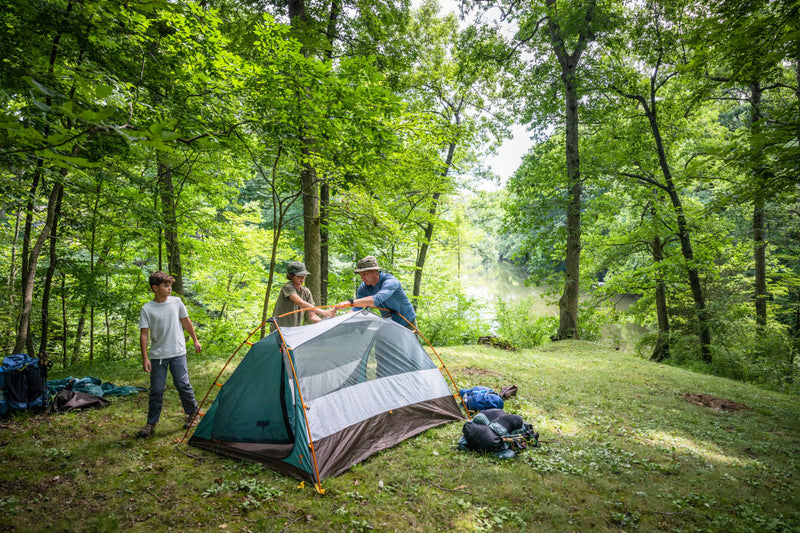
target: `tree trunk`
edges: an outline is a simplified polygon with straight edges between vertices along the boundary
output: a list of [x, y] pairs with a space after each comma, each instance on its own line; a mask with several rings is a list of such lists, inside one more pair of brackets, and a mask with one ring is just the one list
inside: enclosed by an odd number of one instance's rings
[[[429, 249], [435, 225], [434, 221], [437, 211], [441, 193], [437, 191], [433, 194], [429, 211], [429, 218], [425, 228], [423, 238], [419, 246], [415, 266], [415, 270], [412, 297], [412, 302], [416, 311], [418, 299], [421, 293], [421, 284], [427, 253]], [[442, 177], [446, 178], [453, 161], [456, 143], [451, 141], [448, 146], [448, 150], [445, 162], [445, 167], [442, 173]], [[456, 126], [461, 122], [456, 112]]]
[[94, 356], [95, 338], [94, 340], [95, 332], [95, 307], [93, 303], [90, 307], [90, 313], [89, 336], [89, 341], [90, 345], [89, 352], [89, 362], [94, 361]]
[[168, 273], [174, 277], [173, 292], [180, 295], [184, 294], [182, 275], [182, 268], [178, 238], [178, 227], [174, 185], [172, 177], [172, 169], [169, 163], [159, 160], [158, 165], [158, 191], [162, 209], [162, 215], [164, 226], [164, 236], [167, 254]]
[[72, 359], [70, 364], [74, 365], [78, 362], [80, 355], [82, 341], [83, 331], [85, 325], [87, 306], [85, 302], [81, 308], [79, 315], [78, 325], [77, 323]]
[[761, 109], [762, 91], [759, 81], [750, 84], [751, 92], [751, 116], [750, 120], [751, 136], [751, 148], [754, 160], [754, 175], [753, 228], [755, 280], [755, 302], [756, 322], [758, 335], [762, 337], [767, 321], [766, 255], [765, 222], [764, 171], [759, 145], [761, 141], [753, 138], [758, 136], [761, 130]]
[[65, 369], [67, 367], [68, 337], [67, 309], [66, 300], [66, 275], [62, 270], [61, 275], [61, 293], [62, 327], [62, 365]]
[[[321, 243], [318, 186], [316, 175], [316, 169], [308, 163], [303, 163], [301, 174], [301, 181], [304, 229], [304, 262], [310, 274], [306, 279], [305, 285], [310, 290], [316, 304], [321, 301], [320, 279], [321, 275]], [[309, 156], [311, 142], [306, 140], [307, 146], [302, 150], [305, 159]]]
[[581, 202], [582, 186], [580, 172], [578, 121], [578, 103], [573, 72], [565, 71], [561, 73], [565, 90], [566, 112], [566, 162], [567, 176], [570, 187], [567, 209], [567, 233], [565, 282], [563, 294], [559, 301], [559, 326], [557, 336], [559, 340], [570, 338], [578, 338], [578, 317], [580, 278], [581, 226]]
[[665, 189], [669, 196], [676, 216], [678, 227], [678, 235], [681, 245], [682, 254], [687, 266], [687, 272], [698, 321], [702, 360], [707, 363], [712, 362], [711, 347], [710, 322], [699, 272], [695, 265], [689, 229], [686, 219], [681, 200], [676, 190], [667, 159], [664, 145], [656, 115], [655, 104], [655, 93], [651, 91], [651, 101], [649, 107], [643, 97], [638, 98], [649, 121], [657, 150], [659, 162], [666, 185]]
[[[301, 124], [299, 133], [302, 145], [301, 151], [302, 159], [300, 180], [303, 202], [304, 244], [304, 261], [306, 268], [310, 273], [305, 284], [312, 294], [315, 303], [321, 302], [321, 244], [318, 182], [316, 170], [310, 161], [310, 157], [314, 152], [314, 140], [308, 136], [304, 130], [304, 125]], [[287, 5], [290, 22], [292, 27], [297, 33], [302, 42], [308, 43], [307, 26], [309, 17], [304, 0], [288, 0]], [[310, 50], [307, 44], [303, 44], [302, 52], [307, 58], [310, 54]], [[308, 97], [302, 93], [297, 96], [302, 101]]]
[[326, 179], [320, 186], [320, 299], [317, 305], [327, 305], [328, 291], [329, 259], [329, 231], [328, 227], [330, 196], [330, 187]]
[[[15, 223], [9, 263], [8, 281], [7, 288], [6, 310], [9, 314], [9, 318], [15, 316], [14, 303], [14, 298], [17, 269], [17, 257], [16, 257], [20, 226], [21, 214], [21, 210], [17, 210], [15, 219]], [[12, 348], [10, 341], [14, 336], [13, 325], [12, 327], [13, 320], [8, 320], [8, 332], [7, 336], [9, 341], [9, 345], [3, 346], [4, 352], [9, 353]]]
[[[33, 345], [29, 333], [30, 319], [32, 310], [34, 285], [36, 274], [36, 265], [45, 241], [50, 236], [55, 219], [56, 207], [58, 199], [62, 194], [62, 184], [57, 182], [53, 186], [48, 201], [47, 216], [45, 224], [27, 259], [25, 276], [22, 280], [22, 308], [14, 351], [14, 353], [20, 353], [27, 350], [28, 355], [33, 355]], [[66, 175], [66, 169], [61, 173]]]
[[50, 324], [50, 315], [49, 310], [50, 296], [53, 280], [56, 270], [58, 260], [57, 251], [57, 232], [63, 196], [63, 187], [60, 187], [56, 201], [53, 224], [50, 234], [50, 249], [49, 254], [50, 258], [43, 291], [41, 315], [41, 335], [39, 353], [40, 359], [46, 359], [47, 348]]
[[433, 219], [436, 214], [441, 193], [436, 191], [432, 196], [429, 212], [430, 218], [425, 226], [423, 237], [418, 249], [415, 265], [414, 282], [412, 296], [412, 301], [415, 311], [421, 291], [421, 284], [424, 266], [434, 229], [434, 224]]
[[663, 259], [663, 243], [658, 235], [655, 235], [652, 244], [652, 253], [654, 262], [659, 269], [656, 278], [655, 298], [659, 330], [657, 340], [650, 358], [653, 361], [660, 362], [668, 358], [670, 354], [670, 347], [669, 343], [670, 327], [666, 296], [666, 287], [662, 276], [660, 270]]
[[[43, 160], [40, 159], [37, 163], [29, 191], [28, 201], [26, 204], [26, 213], [23, 234], [20, 275], [21, 285], [20, 314], [24, 313], [26, 285], [29, 275], [30, 247], [31, 249], [34, 206], [35, 198], [42, 178]], [[28, 349], [28, 339], [30, 335], [30, 325], [28, 316], [25, 322], [25, 330], [22, 334], [25, 339], [21, 347], [17, 347], [18, 341], [12, 351], [15, 352], [26, 350], [32, 352], [32, 344]], [[19, 339], [20, 333], [18, 330], [16, 338]], [[34, 277], [35, 275], [35, 265], [34, 267]]]
[[[328, 224], [329, 218], [330, 192], [330, 186], [328, 180], [326, 179], [320, 183], [320, 297], [318, 305], [327, 305], [328, 293], [329, 259], [329, 231]], [[330, 45], [325, 56], [329, 62], [333, 62], [333, 44], [338, 36], [338, 20], [342, 9], [341, 0], [332, 0], [329, 13], [327, 31], [327, 37]]]
[[567, 226], [566, 265], [564, 291], [559, 301], [559, 326], [556, 339], [578, 338], [578, 317], [580, 278], [581, 226], [581, 201], [582, 187], [580, 171], [578, 117], [578, 108], [579, 102], [575, 80], [578, 65], [581, 57], [592, 37], [590, 29], [596, 7], [596, 0], [590, 0], [586, 6], [585, 24], [581, 29], [572, 54], [567, 52], [555, 5], [557, 0], [546, 0], [548, 12], [547, 25], [552, 46], [561, 67], [561, 77], [565, 94], [565, 109], [566, 165], [567, 177], [570, 189], [567, 210]]

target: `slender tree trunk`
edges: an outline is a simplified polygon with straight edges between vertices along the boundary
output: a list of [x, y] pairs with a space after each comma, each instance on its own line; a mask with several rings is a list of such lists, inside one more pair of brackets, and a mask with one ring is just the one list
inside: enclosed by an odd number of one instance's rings
[[328, 293], [329, 259], [329, 230], [328, 226], [330, 198], [330, 187], [328, 181], [326, 180], [321, 183], [320, 190], [320, 294], [320, 299], [318, 305], [327, 305]]
[[172, 170], [170, 163], [159, 160], [158, 165], [158, 189], [162, 212], [162, 217], [164, 225], [164, 236], [167, 254], [168, 273], [176, 279], [173, 285], [173, 292], [180, 295], [184, 294], [182, 275], [182, 267], [178, 237], [178, 226]]
[[89, 352], [89, 362], [94, 362], [95, 332], [95, 307], [93, 303], [90, 307], [90, 314], [89, 337], [89, 341], [90, 345]]
[[279, 146], [278, 152], [273, 163], [272, 170], [272, 180], [269, 182], [272, 189], [273, 236], [270, 257], [270, 262], [267, 286], [265, 293], [264, 302], [262, 312], [262, 325], [260, 335], [262, 339], [267, 333], [266, 321], [270, 314], [270, 298], [272, 287], [274, 283], [274, 277], [277, 260], [277, 251], [285, 221], [285, 215], [300, 195], [296, 194], [285, 199], [281, 198], [278, 190], [275, 185], [277, 177], [277, 170], [282, 151], [282, 147]]
[[47, 347], [49, 339], [50, 318], [49, 307], [51, 290], [54, 276], [56, 271], [58, 259], [57, 250], [57, 232], [60, 215], [63, 196], [63, 187], [59, 187], [58, 195], [56, 202], [52, 228], [50, 234], [50, 247], [49, 254], [50, 258], [45, 280], [42, 299], [41, 320], [41, 335], [39, 353], [40, 359], [46, 358]]
[[271, 249], [269, 273], [262, 312], [262, 324], [260, 336], [264, 338], [267, 332], [266, 321], [270, 315], [270, 296], [274, 280], [274, 276], [277, 259], [277, 247], [281, 232], [279, 227], [273, 225], [273, 240]]
[[[57, 202], [62, 193], [62, 184], [55, 182], [49, 197], [46, 222], [36, 242], [30, 251], [27, 263], [26, 274], [22, 281], [22, 307], [14, 353], [19, 353], [26, 350], [30, 354], [34, 354], [32, 340], [29, 335], [30, 319], [32, 310], [34, 286], [37, 262], [45, 241], [50, 237], [54, 221]], [[65, 170], [62, 174], [66, 174]]]
[[[20, 316], [25, 310], [25, 294], [27, 289], [26, 284], [29, 277], [30, 247], [31, 249], [34, 206], [35, 198], [42, 178], [43, 160], [40, 159], [37, 163], [29, 190], [28, 202], [26, 204], [26, 211], [23, 235], [20, 276], [21, 283]], [[21, 332], [17, 332], [17, 339], [13, 352], [25, 350], [28, 345], [28, 340], [30, 336], [30, 329], [29, 316], [25, 320], [24, 340], [22, 345], [18, 346]], [[32, 353], [32, 346], [26, 350]], [[35, 264], [34, 266], [34, 277], [35, 275]]]
[[681, 200], [675, 187], [656, 115], [655, 105], [656, 99], [654, 90], [652, 90], [650, 106], [641, 96], [637, 98], [642, 106], [649, 121], [657, 150], [659, 163], [666, 184], [665, 189], [669, 196], [676, 216], [678, 227], [678, 235], [681, 245], [682, 254], [686, 262], [688, 278], [694, 302], [698, 323], [702, 360], [707, 363], [712, 362], [711, 350], [710, 322], [699, 272], [695, 264], [690, 234]]
[[[328, 180], [324, 178], [320, 185], [320, 297], [318, 305], [326, 305], [328, 297], [329, 253], [329, 227], [328, 229], [330, 197], [331, 192]], [[327, 37], [330, 45], [326, 53], [326, 57], [329, 62], [333, 62], [333, 44], [338, 37], [338, 20], [342, 8], [340, 0], [332, 0], [329, 13], [327, 31]]]
[[752, 138], [758, 136], [761, 130], [761, 109], [762, 91], [759, 81], [750, 84], [751, 94], [751, 116], [750, 120], [751, 136], [751, 148], [754, 160], [754, 187], [753, 216], [754, 261], [755, 273], [755, 301], [756, 323], [759, 336], [763, 335], [767, 320], [766, 256], [765, 221], [765, 201], [763, 185], [764, 179], [764, 169], [761, 162], [760, 149], [758, 145], [762, 141]]
[[[49, 235], [54, 219], [55, 199], [63, 194], [63, 183], [54, 183], [48, 202], [47, 222], [32, 250], [29, 250], [34, 203], [39, 182], [44, 167], [43, 160], [38, 159], [30, 190], [23, 243], [22, 272], [22, 305], [19, 328], [15, 345], [14, 352], [21, 352], [24, 348], [31, 356], [34, 350], [30, 327], [30, 318], [32, 310], [32, 297], [36, 274], [36, 266], [45, 240]], [[54, 37], [50, 52], [48, 68], [48, 80], [52, 80], [58, 55], [61, 40], [64, 30], [57, 33]], [[70, 17], [74, 2], [70, 0], [67, 4], [64, 11], [64, 28], [66, 28], [66, 22]], [[79, 149], [79, 144], [72, 147], [72, 157], [77, 156]], [[49, 107], [52, 103], [52, 97], [48, 94], [45, 98], [45, 104]], [[62, 169], [60, 173], [62, 178], [66, 177], [68, 170]], [[49, 127], [45, 125], [44, 132], [45, 136], [49, 135]]]
[[[90, 266], [92, 285], [92, 291], [96, 285], [95, 280], [96, 260], [96, 254], [95, 252], [98, 226], [97, 222], [103, 182], [101, 176], [96, 183], [96, 195], [92, 213], [90, 251]], [[95, 314], [94, 298], [91, 298], [92, 302], [90, 306], [89, 335], [89, 361], [93, 361], [94, 357], [94, 348], [95, 344], [94, 339], [95, 326], [94, 322]]]
[[661, 271], [661, 266], [663, 259], [663, 243], [658, 235], [655, 235], [652, 244], [652, 253], [654, 262], [658, 269], [656, 277], [655, 299], [659, 331], [657, 340], [650, 358], [653, 361], [659, 362], [668, 358], [670, 353], [669, 337], [670, 333], [670, 327], [666, 295], [666, 288]]
[[[111, 357], [111, 341], [109, 304], [108, 300], [107, 295], [105, 295], [104, 302], [104, 314], [106, 345], [106, 357]], [[105, 287], [109, 287], [109, 277], [108, 272], [106, 269], [105, 278]]]
[[[306, 267], [310, 274], [307, 278], [305, 284], [311, 292], [315, 303], [321, 301], [320, 281], [321, 275], [321, 244], [319, 202], [318, 186], [315, 168], [309, 164], [304, 163], [301, 173], [301, 181], [304, 229], [304, 260]], [[309, 156], [310, 151], [308, 145], [303, 150], [304, 159]]]
[[[16, 213], [14, 230], [9, 265], [7, 292], [7, 305], [6, 309], [9, 313], [9, 317], [13, 317], [16, 314], [14, 309], [15, 305], [14, 299], [17, 270], [17, 246], [19, 239], [19, 235], [21, 215], [21, 210], [18, 209]], [[12, 347], [10, 344], [12, 338], [14, 338], [14, 333], [12, 324], [13, 320], [8, 320], [8, 332], [7, 336], [9, 345], [3, 347], [4, 353], [8, 353]]]
[[[317, 172], [310, 160], [315, 148], [313, 139], [306, 134], [304, 126], [300, 124], [300, 137], [303, 146], [301, 150], [302, 160], [300, 178], [300, 188], [302, 192], [303, 204], [304, 239], [304, 262], [310, 274], [307, 278], [305, 284], [310, 291], [316, 303], [321, 301], [321, 245], [319, 199]], [[288, 0], [287, 5], [290, 22], [293, 29], [297, 31], [302, 41], [307, 42], [307, 33], [308, 14], [304, 0]], [[305, 43], [301, 52], [306, 56], [310, 56], [310, 50]], [[297, 94], [301, 102], [308, 97], [303, 94]]]
[[[426, 258], [430, 245], [435, 226], [435, 219], [441, 194], [439, 191], [433, 193], [429, 211], [429, 218], [425, 226], [423, 238], [419, 246], [415, 266], [414, 281], [412, 295], [412, 302], [416, 311], [418, 299], [421, 293], [421, 284]], [[448, 146], [448, 150], [445, 161], [445, 166], [441, 177], [446, 178], [453, 161], [456, 143], [451, 141]], [[455, 122], [457, 127], [461, 121], [457, 112]]]
[[432, 196], [429, 212], [430, 217], [425, 226], [422, 239], [419, 245], [415, 264], [414, 281], [412, 295], [412, 302], [416, 311], [418, 301], [421, 291], [421, 284], [424, 266], [435, 226], [433, 220], [436, 214], [441, 193], [436, 191]]
[[68, 337], [67, 308], [66, 301], [66, 276], [64, 272], [61, 272], [61, 297], [62, 319], [62, 365], [65, 369], [67, 367]]
[[582, 185], [580, 172], [578, 114], [579, 101], [576, 84], [576, 73], [580, 59], [588, 44], [592, 39], [591, 25], [597, 4], [595, 0], [590, 0], [586, 5], [585, 23], [581, 30], [574, 49], [571, 53], [567, 52], [556, 10], [556, 0], [546, 0], [548, 15], [547, 25], [552, 46], [561, 67], [561, 77], [565, 94], [565, 111], [566, 163], [567, 177], [570, 189], [567, 210], [567, 226], [566, 265], [564, 291], [559, 301], [559, 326], [556, 339], [578, 338], [578, 310], [579, 306], [581, 235], [581, 203]]
[[78, 323], [76, 329], [75, 339], [73, 347], [73, 352], [72, 359], [69, 363], [73, 365], [77, 363], [80, 357], [82, 340], [86, 317], [87, 307], [86, 303], [84, 303], [81, 308], [79, 315]]

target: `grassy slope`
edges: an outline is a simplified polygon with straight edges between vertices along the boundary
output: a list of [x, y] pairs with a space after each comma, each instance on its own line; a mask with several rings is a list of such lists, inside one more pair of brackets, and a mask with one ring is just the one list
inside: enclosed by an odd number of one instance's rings
[[[369, 459], [339, 477], [324, 481], [325, 495], [257, 465], [237, 462], [174, 442], [183, 435], [177, 395], [169, 389], [163, 419], [154, 438], [144, 441], [131, 437], [144, 420], [146, 394], [116, 400], [106, 409], [49, 416], [23, 416], [0, 422], [0, 531], [111, 531], [121, 529], [132, 531], [489, 531], [800, 531], [800, 479], [796, 455], [800, 438], [800, 407], [795, 398], [730, 381], [651, 363], [589, 343], [563, 342], [517, 353], [479, 347], [444, 348], [439, 351], [460, 387], [518, 385], [519, 393], [506, 403], [506, 410], [521, 415], [539, 430], [543, 445], [507, 462], [455, 449], [462, 425], [457, 423], [429, 431]], [[133, 361], [124, 368], [95, 367], [72, 371], [75, 378], [90, 375], [118, 384], [143, 385], [144, 376]], [[749, 409], [724, 413], [684, 401], [683, 393], [703, 393], [745, 404]], [[219, 362], [206, 359], [192, 361], [193, 382], [201, 398], [219, 369]]]

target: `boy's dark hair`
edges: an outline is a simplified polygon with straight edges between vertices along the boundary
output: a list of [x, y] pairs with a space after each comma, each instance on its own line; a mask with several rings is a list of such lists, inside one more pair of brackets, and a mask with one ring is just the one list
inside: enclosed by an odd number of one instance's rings
[[151, 291], [154, 285], [159, 286], [163, 284], [170, 284], [176, 281], [174, 277], [162, 271], [156, 271], [150, 275], [148, 280]]

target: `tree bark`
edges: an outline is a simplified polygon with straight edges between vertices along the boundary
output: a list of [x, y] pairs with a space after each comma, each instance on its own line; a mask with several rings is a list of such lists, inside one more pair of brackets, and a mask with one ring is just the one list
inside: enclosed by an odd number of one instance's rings
[[[435, 226], [434, 220], [437, 212], [441, 193], [437, 191], [432, 196], [429, 212], [429, 218], [425, 226], [423, 238], [419, 246], [415, 266], [415, 271], [412, 295], [412, 302], [416, 311], [418, 299], [421, 293], [421, 284], [425, 262], [434, 230]], [[445, 166], [441, 177], [446, 178], [453, 161], [456, 143], [451, 141], [448, 146], [448, 150], [445, 161]], [[455, 113], [455, 125], [460, 124], [459, 112]]]
[[677, 192], [668, 161], [656, 113], [656, 101], [654, 80], [651, 80], [650, 104], [642, 97], [637, 97], [649, 121], [656, 146], [659, 164], [666, 184], [664, 188], [669, 196], [676, 216], [678, 227], [678, 235], [681, 245], [681, 251], [687, 266], [688, 279], [694, 302], [698, 323], [702, 360], [707, 363], [712, 362], [711, 350], [710, 322], [699, 272], [695, 265], [691, 240], [688, 226], [680, 197]]
[[50, 316], [49, 310], [50, 296], [53, 280], [56, 270], [58, 260], [57, 249], [57, 234], [58, 224], [60, 217], [63, 194], [63, 187], [60, 187], [56, 201], [53, 224], [50, 234], [50, 239], [49, 264], [45, 280], [42, 299], [41, 320], [41, 335], [39, 351], [39, 358], [45, 362], [47, 359], [47, 345], [49, 340]]
[[329, 231], [328, 226], [330, 198], [330, 187], [328, 181], [324, 180], [320, 186], [320, 283], [320, 299], [317, 305], [327, 305], [328, 291], [329, 259]]
[[180, 248], [178, 240], [178, 225], [172, 169], [169, 163], [159, 159], [158, 166], [158, 192], [162, 210], [162, 218], [164, 225], [164, 237], [167, 254], [168, 273], [174, 277], [173, 290], [176, 294], [183, 295], [182, 266], [180, 255]]
[[67, 367], [68, 337], [67, 309], [66, 298], [66, 275], [62, 270], [61, 275], [61, 300], [62, 322], [62, 365], [65, 369]]
[[74, 365], [78, 362], [80, 355], [83, 333], [85, 325], [87, 306], [85, 302], [81, 308], [77, 325], [72, 357], [70, 363]]
[[[26, 350], [29, 355], [33, 355], [33, 345], [29, 333], [30, 320], [32, 309], [34, 284], [38, 259], [45, 242], [50, 235], [55, 219], [55, 212], [58, 199], [62, 194], [62, 184], [56, 181], [53, 185], [48, 201], [47, 216], [45, 224], [27, 259], [25, 276], [22, 280], [22, 307], [16, 341], [13, 352], [18, 354]], [[61, 173], [66, 175], [66, 169]]]
[[[328, 226], [329, 216], [330, 194], [330, 185], [327, 179], [323, 179], [320, 185], [320, 296], [318, 305], [326, 305], [328, 297], [329, 253], [329, 230]], [[329, 62], [333, 62], [333, 49], [334, 43], [338, 36], [338, 20], [342, 9], [341, 0], [332, 0], [328, 18], [327, 37], [330, 45], [325, 56]]]
[[260, 334], [260, 338], [264, 338], [267, 333], [266, 321], [270, 315], [270, 298], [271, 292], [274, 282], [274, 277], [277, 260], [277, 251], [285, 221], [286, 214], [293, 204], [301, 195], [301, 193], [295, 193], [286, 198], [281, 197], [277, 184], [277, 171], [278, 165], [282, 152], [282, 148], [280, 145], [272, 167], [272, 179], [267, 181], [271, 189], [272, 207], [273, 221], [272, 222], [273, 234], [270, 257], [270, 261], [267, 286], [262, 311], [262, 324]]
[[[305, 285], [310, 290], [316, 304], [321, 301], [320, 279], [321, 275], [321, 244], [319, 202], [318, 185], [316, 175], [316, 168], [305, 162], [301, 171], [301, 181], [304, 229], [304, 263], [310, 274], [306, 279]], [[305, 158], [310, 153], [310, 141], [306, 140], [307, 146], [302, 149]]]
[[[310, 274], [307, 278], [305, 285], [310, 291], [316, 303], [321, 301], [321, 245], [319, 199], [317, 176], [316, 170], [309, 159], [314, 151], [314, 140], [308, 136], [303, 125], [300, 125], [301, 154], [302, 160], [300, 178], [300, 188], [302, 192], [304, 232], [304, 263]], [[291, 26], [303, 36], [308, 22], [308, 14], [304, 0], [288, 0], [287, 5]], [[301, 52], [307, 57], [310, 53], [309, 48], [304, 44]], [[302, 94], [298, 94], [298, 98], [302, 100], [307, 97]]]
[[548, 14], [548, 29], [551, 43], [561, 68], [561, 77], [565, 93], [565, 105], [566, 167], [569, 186], [569, 198], [567, 208], [567, 226], [566, 265], [564, 291], [559, 301], [559, 326], [556, 339], [578, 338], [578, 319], [580, 276], [581, 230], [581, 203], [582, 185], [580, 171], [579, 144], [578, 97], [575, 77], [580, 59], [588, 44], [592, 40], [590, 28], [596, 7], [596, 0], [587, 2], [585, 22], [572, 53], [568, 53], [555, 12], [556, 0], [547, 0]]
[[[15, 304], [14, 299], [17, 270], [17, 246], [19, 238], [21, 214], [21, 210], [17, 210], [16, 214], [15, 221], [9, 266], [7, 290], [6, 309], [9, 313], [9, 318], [14, 316], [15, 313], [14, 308]], [[12, 348], [10, 341], [15, 336], [12, 324], [14, 320], [8, 320], [8, 335], [9, 345], [3, 347], [5, 352], [9, 352]]]
[[659, 269], [656, 278], [655, 299], [659, 331], [657, 340], [650, 358], [653, 361], [660, 362], [668, 358], [670, 354], [670, 346], [669, 341], [670, 327], [666, 295], [666, 287], [662, 276], [660, 270], [663, 259], [663, 243], [658, 235], [655, 235], [652, 244], [652, 253], [654, 262]]
[[763, 335], [767, 320], [766, 256], [765, 223], [765, 201], [763, 185], [764, 179], [764, 169], [761, 161], [760, 150], [757, 145], [760, 141], [754, 138], [761, 132], [761, 110], [762, 90], [759, 81], [755, 81], [750, 84], [751, 94], [751, 112], [750, 117], [751, 139], [751, 149], [754, 160], [754, 171], [753, 229], [754, 251], [755, 285], [755, 309], [757, 330], [759, 335]]

